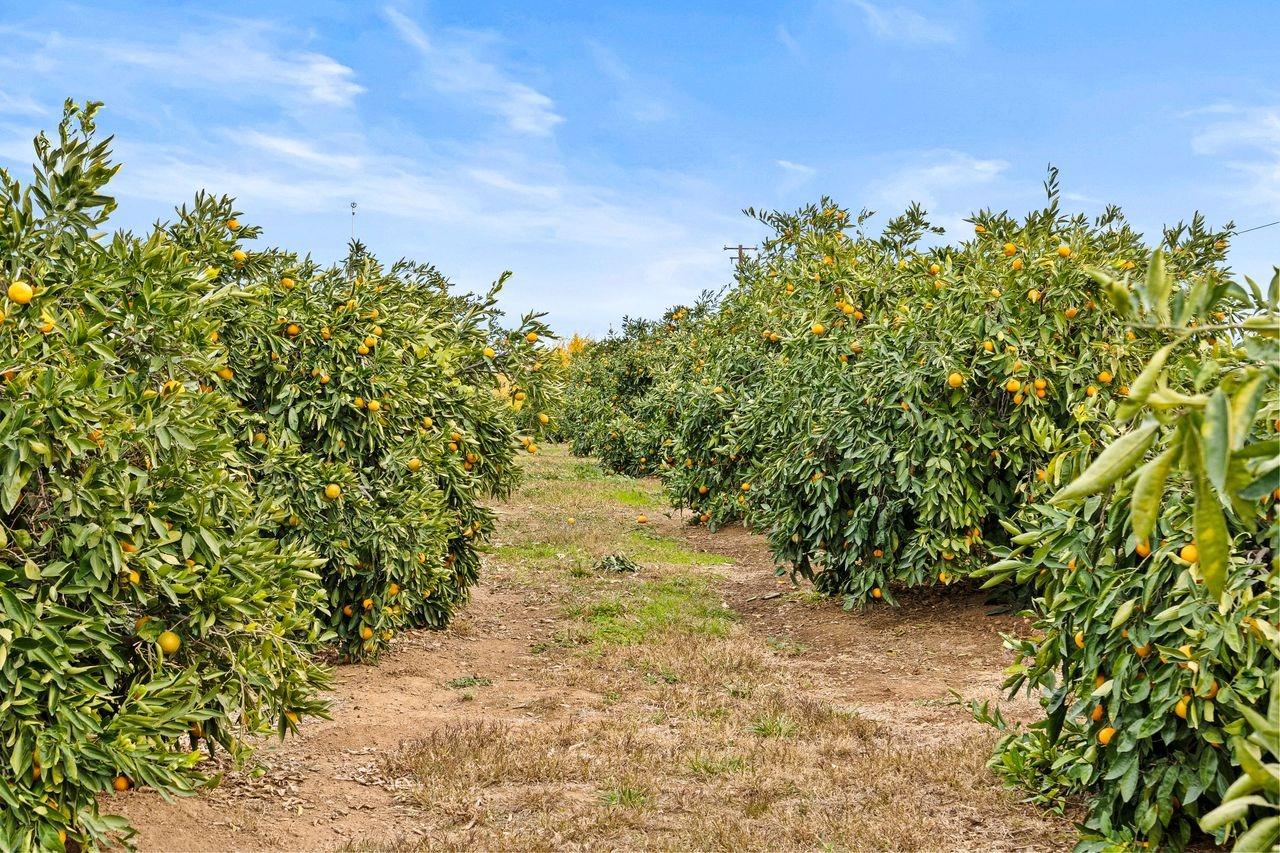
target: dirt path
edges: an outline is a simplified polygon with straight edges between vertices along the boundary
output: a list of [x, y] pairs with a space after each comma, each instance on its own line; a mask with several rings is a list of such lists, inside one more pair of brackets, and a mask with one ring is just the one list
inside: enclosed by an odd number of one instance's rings
[[[928, 593], [859, 614], [778, 584], [762, 540], [737, 528], [709, 534], [661, 511], [656, 484], [606, 476], [555, 447], [531, 464], [527, 484], [499, 510], [499, 539], [470, 605], [448, 631], [410, 634], [375, 668], [344, 665], [336, 673], [331, 721], [303, 721], [301, 736], [263, 747], [255, 767], [228, 773], [217, 788], [169, 804], [147, 790], [112, 796], [105, 805], [133, 821], [142, 850], [500, 849], [605, 848], [1059, 849], [1072, 839], [1069, 824], [1014, 802], [982, 766], [996, 737], [947, 700], [952, 689], [967, 698], [996, 698], [1005, 657], [996, 632], [1019, 628], [1014, 618], [989, 616], [979, 596]], [[636, 561], [638, 573], [598, 569], [599, 558], [616, 552]], [[1002, 703], [1007, 717], [1030, 717], [1027, 703]]]

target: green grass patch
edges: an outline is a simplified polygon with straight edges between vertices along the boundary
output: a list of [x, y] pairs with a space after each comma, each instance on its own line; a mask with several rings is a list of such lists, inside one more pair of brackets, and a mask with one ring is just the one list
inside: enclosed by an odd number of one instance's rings
[[770, 712], [762, 712], [752, 723], [750, 731], [757, 736], [762, 738], [781, 737], [790, 737], [796, 735], [797, 727], [794, 721], [784, 713]]
[[650, 508], [659, 506], [660, 502], [657, 496], [637, 488], [625, 488], [612, 491], [607, 497], [625, 506], [639, 508]]
[[710, 755], [695, 755], [688, 760], [689, 769], [695, 776], [708, 777], [721, 776], [746, 771], [748, 764], [742, 756], [726, 755], [714, 756]]
[[454, 689], [464, 689], [476, 687], [490, 686], [492, 682], [490, 678], [472, 675], [458, 677], [447, 682], [447, 686]]
[[625, 786], [605, 790], [600, 793], [600, 801], [605, 807], [628, 808], [642, 808], [647, 804], [649, 797], [648, 792], [640, 788]]
[[568, 615], [585, 623], [586, 633], [584, 639], [595, 646], [641, 644], [661, 634], [672, 633], [722, 637], [728, 635], [735, 615], [721, 603], [708, 578], [689, 575], [677, 575], [671, 577], [638, 583], [629, 590], [585, 605], [570, 606]]
[[636, 548], [634, 556], [641, 563], [661, 563], [670, 565], [691, 566], [721, 565], [731, 563], [731, 559], [720, 555], [692, 550], [684, 546], [679, 540], [643, 531], [632, 531], [629, 535], [629, 540]]

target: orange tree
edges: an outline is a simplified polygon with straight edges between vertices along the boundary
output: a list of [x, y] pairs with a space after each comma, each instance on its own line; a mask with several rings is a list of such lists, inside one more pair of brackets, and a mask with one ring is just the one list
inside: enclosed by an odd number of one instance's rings
[[679, 330], [694, 327], [706, 311], [706, 301], [693, 308], [672, 308], [659, 322], [624, 318], [620, 332], [612, 332], [601, 341], [587, 343], [579, 354], [569, 360], [563, 430], [575, 455], [596, 455], [608, 470], [634, 475], [654, 474], [662, 468], [667, 457], [667, 428], [674, 416], [666, 395], [654, 386], [672, 361], [673, 343], [684, 339]]
[[316, 693], [327, 679], [309, 657], [321, 636], [313, 614], [321, 593], [314, 554], [272, 537], [268, 510], [255, 499], [247, 469], [231, 435], [240, 419], [235, 401], [208, 383], [222, 356], [208, 339], [230, 293], [161, 232], [101, 237], [114, 203], [103, 191], [115, 171], [106, 142], [93, 141], [95, 106], [68, 106], [57, 139], [37, 138], [34, 182], [24, 186], [2, 171], [5, 216], [0, 221], [0, 468], [4, 473], [0, 497], [0, 849], [103, 846], [130, 832], [122, 819], [99, 814], [97, 794], [142, 783], [168, 793], [189, 792], [198, 780], [199, 741], [241, 753], [246, 735], [282, 731], [303, 715], [324, 712]]
[[[532, 314], [516, 330], [501, 329], [495, 302], [505, 276], [483, 297], [451, 293], [449, 282], [434, 268], [402, 261], [386, 267], [354, 241], [344, 262], [328, 269], [283, 250], [249, 248], [259, 229], [241, 223], [230, 199], [200, 196], [169, 230], [170, 237], [207, 267], [207, 275], [234, 288], [243, 297], [218, 314], [214, 342], [221, 361], [211, 379], [244, 406], [239, 446], [255, 465], [257, 491], [276, 511], [273, 531], [281, 541], [319, 553], [327, 596], [324, 614], [349, 658], [374, 658], [402, 627], [443, 625], [476, 578], [479, 545], [491, 532], [493, 516], [480, 502], [486, 497], [505, 494], [515, 482], [518, 416], [524, 410], [536, 429], [544, 426], [537, 417], [555, 404], [553, 374], [544, 370], [546, 327]], [[537, 450], [531, 434], [524, 447]]]
[[[1280, 597], [1280, 528], [1275, 507], [1280, 494], [1280, 404], [1280, 273], [1265, 292], [1250, 280], [1244, 289], [1211, 270], [1189, 277], [1166, 271], [1162, 254], [1154, 255], [1146, 279], [1135, 286], [1105, 270], [1094, 273], [1117, 305], [1116, 313], [1159, 347], [1132, 382], [1129, 397], [1107, 414], [1078, 410], [1078, 427], [1055, 440], [1052, 468], [1063, 473], [1064, 486], [1048, 501], [1030, 505], [1009, 524], [1017, 532], [1003, 559], [986, 570], [993, 583], [1011, 579], [1034, 590], [1035, 636], [1007, 640], [1020, 657], [1006, 686], [1039, 692], [1046, 719], [1003, 740], [992, 765], [1009, 781], [1027, 787], [1044, 803], [1084, 794], [1088, 802], [1084, 848], [1097, 850], [1120, 841], [1184, 847], [1198, 823], [1221, 843], [1236, 835], [1238, 851], [1271, 850], [1280, 832], [1276, 672], [1280, 651], [1275, 615]], [[1109, 434], [1102, 448], [1095, 425]]]
[[[984, 563], [988, 546], [1007, 537], [998, 522], [1062, 476], [1049, 451], [1061, 430], [1074, 428], [1083, 412], [1103, 412], [1125, 393], [1154, 344], [1127, 331], [1124, 320], [1100, 309], [1100, 285], [1086, 273], [1090, 264], [1117, 271], [1144, 264], [1148, 251], [1114, 208], [1093, 222], [1060, 212], [1052, 178], [1049, 205], [1021, 220], [985, 211], [974, 216], [975, 238], [961, 244], [922, 250], [917, 245], [932, 229], [922, 211], [913, 207], [874, 238], [861, 233], [867, 215], [852, 219], [828, 200], [793, 214], [762, 215], [775, 232], [758, 260], [745, 265], [713, 317], [676, 349], [690, 354], [667, 373], [666, 402], [676, 412], [666, 487], [675, 500], [714, 523], [739, 513], [767, 534], [778, 561], [854, 603], [873, 598], [893, 599], [893, 587], [956, 581]], [[1217, 236], [1198, 222], [1165, 236], [1177, 247], [1179, 268], [1199, 269], [1222, 258]]]

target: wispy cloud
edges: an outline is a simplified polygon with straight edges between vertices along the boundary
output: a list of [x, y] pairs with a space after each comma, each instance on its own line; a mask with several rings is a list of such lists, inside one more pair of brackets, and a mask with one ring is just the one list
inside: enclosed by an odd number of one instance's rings
[[789, 192], [795, 190], [808, 183], [817, 173], [816, 169], [806, 165], [783, 159], [775, 160], [777, 166], [782, 170], [783, 176], [779, 189], [783, 192]]
[[26, 95], [15, 95], [0, 91], [0, 115], [14, 115], [36, 117], [45, 116], [45, 110], [32, 98]]
[[1210, 110], [1199, 111], [1198, 115], [1216, 117], [1193, 134], [1191, 141], [1192, 150], [1197, 154], [1223, 158], [1226, 166], [1244, 178], [1232, 191], [1237, 203], [1247, 208], [1261, 208], [1270, 212], [1280, 212], [1280, 106], [1245, 107], [1217, 104]]
[[596, 41], [588, 41], [587, 45], [598, 69], [617, 85], [619, 94], [619, 105], [623, 113], [638, 122], [657, 122], [667, 120], [672, 116], [672, 112], [665, 102], [639, 80], [634, 72], [613, 51]]
[[928, 18], [919, 12], [903, 6], [878, 5], [867, 0], [849, 0], [862, 12], [868, 27], [875, 36], [883, 40], [914, 44], [951, 44], [957, 41], [956, 35], [950, 27]]
[[522, 134], [547, 137], [564, 119], [556, 110], [552, 99], [534, 88], [509, 76], [495, 64], [480, 57], [476, 45], [459, 39], [449, 42], [433, 40], [419, 24], [393, 7], [385, 7], [384, 14], [401, 39], [420, 55], [428, 78], [437, 91], [447, 94], [464, 96], [501, 117], [511, 129]]

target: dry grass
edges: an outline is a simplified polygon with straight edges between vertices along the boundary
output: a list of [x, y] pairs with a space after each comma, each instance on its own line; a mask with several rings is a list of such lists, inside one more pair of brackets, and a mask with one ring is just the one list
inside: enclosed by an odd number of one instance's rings
[[[489, 576], [557, 604], [539, 615], [554, 619], [557, 642], [542, 653], [545, 666], [532, 677], [549, 688], [598, 697], [572, 706], [553, 703], [499, 720], [454, 722], [438, 727], [383, 761], [384, 774], [412, 781], [411, 801], [424, 813], [429, 831], [400, 843], [400, 849], [489, 850], [642, 849], [669, 850], [903, 850], [1056, 848], [1070, 842], [1066, 826], [1013, 800], [984, 768], [995, 736], [980, 730], [939, 742], [919, 739], [889, 723], [869, 721], [838, 701], [838, 691], [814, 691], [802, 647], [745, 629], [722, 603], [715, 561], [672, 540], [619, 522], [639, 502], [654, 499], [654, 485], [601, 475], [563, 457], [540, 458], [525, 488], [503, 511], [504, 545], [497, 550]], [[596, 574], [589, 569], [603, 554], [625, 552], [644, 566], [638, 574]], [[607, 501], [621, 492], [629, 496], [624, 507]]]

